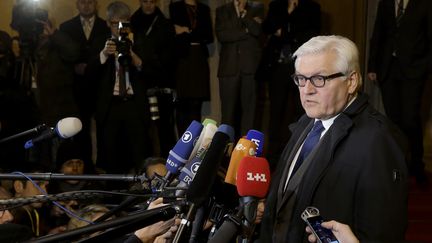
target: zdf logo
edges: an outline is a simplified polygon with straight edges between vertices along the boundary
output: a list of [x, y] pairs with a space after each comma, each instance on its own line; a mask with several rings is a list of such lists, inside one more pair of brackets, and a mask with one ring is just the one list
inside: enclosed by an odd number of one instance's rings
[[247, 181], [252, 181], [263, 182], [267, 182], [266, 175], [263, 173], [257, 173], [247, 172]]

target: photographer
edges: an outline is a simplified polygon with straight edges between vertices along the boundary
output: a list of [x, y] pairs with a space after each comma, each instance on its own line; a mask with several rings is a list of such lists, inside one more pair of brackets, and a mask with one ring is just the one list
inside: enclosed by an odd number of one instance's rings
[[[43, 123], [49, 126], [54, 126], [61, 119], [65, 117], [78, 116], [78, 110], [75, 98], [73, 92], [74, 76], [74, 63], [79, 56], [79, 46], [66, 34], [56, 29], [49, 20], [47, 11], [40, 8], [37, 3], [28, 1], [18, 1], [13, 9], [11, 27], [19, 32], [19, 41], [20, 53], [17, 64], [17, 79], [20, 83], [20, 87], [25, 93], [26, 98], [30, 101], [27, 109], [31, 109], [29, 119], [38, 124]], [[56, 141], [43, 143], [31, 150], [29, 160], [38, 162], [41, 161], [45, 166], [49, 168], [53, 166], [54, 155], [52, 146], [56, 145]], [[33, 111], [33, 106], [37, 107]]]
[[97, 79], [96, 112], [98, 151], [97, 165], [110, 173], [125, 173], [137, 165], [148, 156], [147, 151], [150, 151], [146, 128], [148, 121], [148, 109], [145, 94], [145, 84], [140, 72], [142, 61], [131, 49], [131, 41], [128, 37], [128, 30], [126, 26], [130, 16], [130, 9], [126, 4], [117, 1], [110, 4], [107, 8], [107, 24], [111, 31], [112, 38], [106, 41], [104, 49], [100, 53], [88, 66], [88, 70], [96, 74]]

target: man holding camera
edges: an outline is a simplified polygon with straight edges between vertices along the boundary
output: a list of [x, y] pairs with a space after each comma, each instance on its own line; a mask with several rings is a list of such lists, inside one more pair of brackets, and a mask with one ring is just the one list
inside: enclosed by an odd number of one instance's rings
[[146, 126], [148, 118], [148, 108], [146, 107], [145, 86], [140, 73], [142, 62], [139, 56], [134, 53], [131, 48], [131, 40], [127, 37], [128, 33], [127, 25], [130, 17], [130, 8], [124, 3], [116, 1], [110, 4], [107, 8], [107, 24], [111, 31], [112, 38], [106, 41], [104, 49], [100, 53], [94, 61], [89, 64], [89, 71], [98, 76], [97, 83], [96, 114], [98, 150], [98, 165], [104, 169], [109, 173], [125, 173], [138, 164], [147, 156], [146, 151], [149, 151], [150, 144], [146, 138]]

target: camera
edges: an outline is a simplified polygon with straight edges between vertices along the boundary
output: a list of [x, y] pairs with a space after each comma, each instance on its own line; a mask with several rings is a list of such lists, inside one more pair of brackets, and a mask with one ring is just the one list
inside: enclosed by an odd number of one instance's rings
[[45, 22], [48, 21], [48, 13], [47, 11], [36, 6], [33, 1], [17, 1], [16, 5], [13, 7], [12, 14], [12, 18], [11, 27], [19, 33], [19, 42], [22, 55], [27, 56], [31, 55], [32, 50], [34, 50], [40, 35], [43, 33], [43, 24], [39, 22], [41, 21]]
[[339, 242], [334, 235], [331, 230], [325, 228], [321, 226], [321, 223], [325, 220], [320, 216], [319, 211], [316, 207], [307, 207], [301, 215], [301, 218], [305, 221], [312, 231], [315, 236], [316, 236], [317, 240], [318, 243], [339, 243]]
[[132, 44], [132, 40], [128, 37], [132, 34], [131, 30], [130, 23], [126, 22], [119, 22], [119, 25], [118, 30], [119, 34], [118, 38], [116, 38], [110, 39], [116, 43], [116, 44], [118, 55], [118, 59], [119, 63], [123, 66], [128, 66], [130, 65], [132, 60], [131, 56], [130, 51]]

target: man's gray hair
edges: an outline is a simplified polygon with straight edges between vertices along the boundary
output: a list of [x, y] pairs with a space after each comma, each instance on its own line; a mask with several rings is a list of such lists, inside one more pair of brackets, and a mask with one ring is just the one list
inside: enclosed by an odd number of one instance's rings
[[114, 19], [115, 18], [125, 19], [129, 19], [131, 15], [131, 11], [128, 5], [120, 1], [116, 1], [111, 3], [110, 3], [107, 8], [107, 19], [110, 20]]
[[341, 36], [333, 35], [328, 36], [317, 36], [312, 38], [297, 49], [293, 55], [296, 59], [295, 64], [296, 70], [298, 63], [298, 59], [305, 55], [312, 55], [319, 54], [327, 52], [332, 52], [336, 54], [337, 58], [334, 62], [334, 65], [337, 70], [347, 75], [354, 71], [358, 73], [359, 81], [358, 90], [362, 85], [362, 81], [360, 69], [359, 58], [359, 54], [358, 49], [354, 42], [345, 37]]

